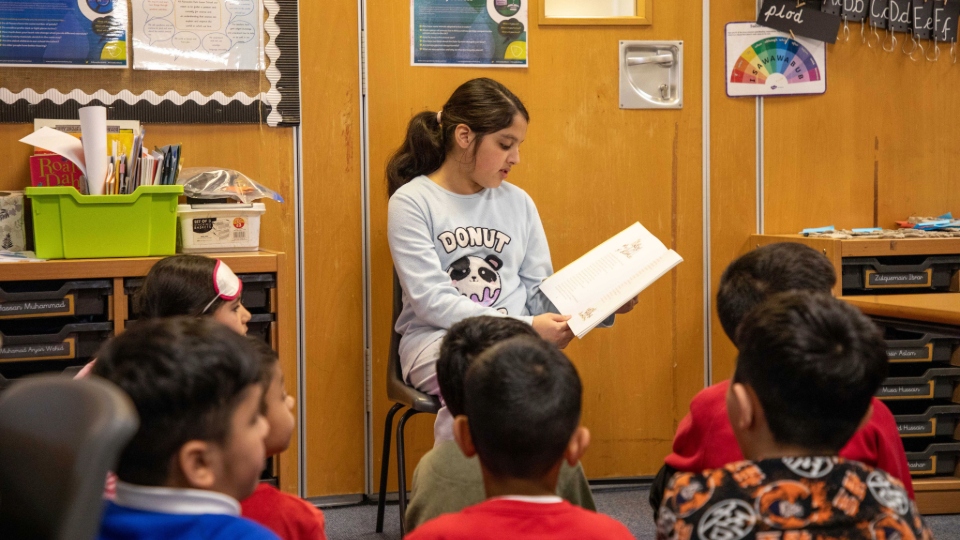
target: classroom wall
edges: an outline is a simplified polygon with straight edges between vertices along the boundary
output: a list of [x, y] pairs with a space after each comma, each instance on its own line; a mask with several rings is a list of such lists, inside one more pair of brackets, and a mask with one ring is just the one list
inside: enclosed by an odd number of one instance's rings
[[[530, 1], [529, 36], [531, 63], [528, 69], [482, 69], [411, 67], [408, 47], [410, 3], [379, 3], [368, 12], [371, 274], [373, 313], [374, 470], [378, 471], [383, 419], [389, 406], [384, 390], [391, 312], [391, 262], [386, 239], [386, 190], [383, 170], [389, 156], [399, 145], [411, 115], [422, 110], [437, 111], [457, 85], [473, 77], [495, 77], [522, 98], [531, 116], [526, 142], [520, 147], [521, 160], [509, 179], [530, 193], [539, 209], [557, 269], [637, 220], [686, 259], [677, 270], [643, 293], [635, 313], [620, 318], [613, 329], [595, 331], [566, 350], [578, 368], [585, 386], [583, 423], [592, 430], [593, 443], [583, 462], [590, 478], [651, 475], [658, 470], [690, 398], [703, 384], [701, 136], [701, 2], [656, 2], [653, 27], [538, 26], [539, 2]], [[618, 48], [620, 39], [684, 40], [684, 109], [668, 111], [620, 110], [618, 96]], [[408, 473], [432, 443], [432, 415], [417, 415], [408, 423]], [[395, 486], [395, 466], [391, 465], [391, 486]]]
[[[955, 178], [960, 162], [956, 148], [960, 127], [956, 120], [960, 106], [954, 95], [960, 80], [960, 68], [951, 61], [949, 46], [942, 44], [939, 62], [911, 61], [899, 48], [893, 54], [862, 44], [859, 24], [850, 24], [850, 41], [827, 46], [827, 90], [824, 95], [766, 98], [761, 100], [763, 174], [762, 195], [757, 186], [757, 100], [753, 98], [727, 98], [724, 85], [723, 28], [727, 22], [754, 18], [752, 2], [711, 3], [711, 258], [713, 291], [725, 264], [747, 249], [747, 236], [753, 232], [798, 233], [802, 228], [833, 225], [838, 228], [871, 227], [895, 227], [894, 221], [913, 215], [937, 215], [960, 208], [960, 195]], [[714, 317], [712, 355], [714, 381], [730, 377], [735, 361], [735, 351]], [[757, 221], [757, 197], [762, 198], [762, 231]]]

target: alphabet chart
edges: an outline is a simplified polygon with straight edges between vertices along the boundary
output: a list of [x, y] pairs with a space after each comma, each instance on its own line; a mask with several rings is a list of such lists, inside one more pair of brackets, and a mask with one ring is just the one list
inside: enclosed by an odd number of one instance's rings
[[212, 70], [261, 70], [265, 66], [262, 59], [263, 9], [260, 0], [132, 0], [133, 17], [132, 40], [134, 51], [134, 69], [207, 71]]
[[727, 93], [729, 97], [821, 94], [826, 91], [826, 61], [825, 46], [823, 42], [790, 35], [752, 22], [729, 23], [726, 27], [726, 71]]

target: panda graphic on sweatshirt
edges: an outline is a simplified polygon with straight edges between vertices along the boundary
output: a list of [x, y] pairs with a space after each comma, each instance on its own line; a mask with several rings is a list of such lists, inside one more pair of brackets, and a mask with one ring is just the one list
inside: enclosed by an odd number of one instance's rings
[[[464, 256], [452, 263], [447, 270], [453, 285], [461, 294], [478, 304], [487, 307], [492, 307], [500, 297], [501, 287], [501, 280], [499, 272], [503, 265], [502, 261], [496, 256], [491, 254], [484, 258], [473, 256]], [[506, 309], [498, 308], [500, 312], [506, 314]]]

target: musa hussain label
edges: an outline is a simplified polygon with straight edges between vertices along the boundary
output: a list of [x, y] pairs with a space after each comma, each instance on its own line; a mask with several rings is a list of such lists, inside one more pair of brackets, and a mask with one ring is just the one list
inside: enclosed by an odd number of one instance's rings
[[885, 385], [880, 387], [879, 397], [931, 397], [932, 391], [931, 385], [927, 384], [919, 385], [893, 385], [889, 386]]

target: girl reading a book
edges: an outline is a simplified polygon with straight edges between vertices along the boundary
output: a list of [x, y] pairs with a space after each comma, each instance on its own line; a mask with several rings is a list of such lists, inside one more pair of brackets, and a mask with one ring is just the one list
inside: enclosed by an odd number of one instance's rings
[[[427, 394], [440, 395], [435, 371], [441, 340], [450, 326], [465, 318], [485, 315], [514, 317], [531, 324], [541, 337], [563, 348], [573, 337], [565, 315], [559, 314], [539, 289], [540, 283], [554, 272], [547, 242], [535, 203], [523, 190], [505, 180], [520, 160], [519, 146], [525, 140], [529, 115], [519, 98], [499, 82], [480, 77], [460, 85], [439, 112], [422, 112], [411, 118], [405, 140], [387, 164], [389, 201], [388, 239], [396, 271], [403, 290], [403, 308], [395, 327], [401, 335], [400, 356], [404, 380]], [[437, 418], [434, 431], [436, 441], [452, 439], [452, 418], [444, 406]], [[633, 299], [616, 312], [625, 314], [637, 303]]]

